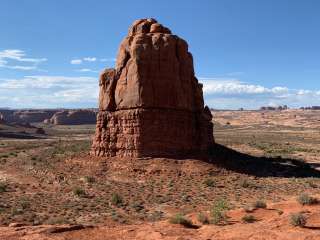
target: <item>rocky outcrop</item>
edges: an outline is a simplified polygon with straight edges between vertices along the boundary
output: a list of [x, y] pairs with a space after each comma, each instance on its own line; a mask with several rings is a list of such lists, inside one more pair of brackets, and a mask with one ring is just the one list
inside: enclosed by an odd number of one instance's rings
[[30, 110], [28, 111], [18, 111], [14, 113], [17, 117], [21, 121], [29, 123], [42, 122], [46, 119], [50, 118], [54, 115], [56, 111], [54, 110], [43, 110], [45, 111], [37, 110]]
[[213, 133], [212, 116], [209, 109], [204, 106], [202, 88], [202, 84], [199, 83], [194, 74], [192, 54], [188, 52], [187, 42], [172, 33], [169, 29], [163, 26], [153, 19], [142, 19], [136, 21], [129, 30], [128, 36], [121, 43], [118, 54], [115, 69], [107, 69], [101, 73], [99, 81], [100, 90], [99, 97], [99, 111], [97, 119], [96, 132], [91, 153], [98, 156], [175, 156], [204, 154], [213, 143]]
[[56, 110], [0, 110], [0, 114], [2, 115], [3, 121], [4, 119], [7, 123], [14, 124], [22, 124], [31, 123], [42, 122], [46, 119], [50, 118], [58, 111]]
[[44, 121], [45, 123], [49, 123], [57, 125], [71, 125], [88, 124], [92, 124], [96, 123], [96, 112], [92, 110], [74, 110], [70, 111], [66, 110], [67, 111], [63, 111], [55, 113], [52, 117], [53, 118]]

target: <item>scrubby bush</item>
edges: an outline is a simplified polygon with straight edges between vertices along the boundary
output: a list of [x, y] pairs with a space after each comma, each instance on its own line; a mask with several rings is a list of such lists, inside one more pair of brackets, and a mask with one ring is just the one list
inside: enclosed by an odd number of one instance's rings
[[215, 184], [214, 180], [209, 178], [210, 179], [206, 179], [204, 182], [204, 184], [208, 187], [213, 187]]
[[295, 213], [290, 215], [290, 224], [294, 226], [304, 227], [306, 224], [307, 220], [305, 216], [301, 213]]
[[123, 200], [121, 196], [117, 193], [113, 193], [111, 197], [111, 203], [114, 205], [119, 207], [120, 206], [123, 204]]
[[267, 208], [267, 204], [263, 201], [261, 200], [257, 200], [253, 205], [254, 208], [263, 208], [263, 209]]
[[246, 188], [250, 187], [250, 182], [246, 179], [241, 179], [240, 182], [239, 181], [241, 187]]
[[298, 202], [302, 205], [310, 205], [318, 203], [318, 199], [311, 196], [305, 193], [300, 195], [299, 195], [297, 199]]
[[77, 197], [82, 197], [86, 196], [86, 193], [84, 189], [78, 187], [73, 190], [74, 195], [79, 196]]
[[246, 215], [242, 217], [242, 221], [248, 223], [252, 223], [256, 221], [256, 218], [252, 215]]
[[202, 223], [203, 224], [209, 224], [210, 223], [209, 219], [207, 215], [201, 212], [200, 212], [197, 217], [198, 221]]
[[85, 176], [84, 179], [87, 183], [94, 183], [96, 181], [94, 177], [90, 176]]
[[0, 182], [0, 193], [5, 192], [6, 192], [7, 188], [7, 184], [4, 182]]
[[169, 219], [169, 222], [173, 224], [179, 224], [184, 226], [185, 227], [189, 227], [189, 228], [194, 226], [191, 221], [191, 220], [188, 219], [180, 213], [179, 213], [175, 215]]
[[226, 214], [226, 212], [229, 208], [228, 204], [225, 200], [221, 199], [215, 202], [212, 208], [210, 213], [211, 215], [211, 221], [212, 223], [217, 225], [221, 224], [225, 224], [228, 222], [228, 218]]

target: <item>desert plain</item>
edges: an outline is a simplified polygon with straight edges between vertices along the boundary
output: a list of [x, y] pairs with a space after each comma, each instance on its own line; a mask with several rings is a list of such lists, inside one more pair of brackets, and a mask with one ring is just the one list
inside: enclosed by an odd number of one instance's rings
[[[320, 239], [320, 204], [313, 200], [320, 196], [320, 111], [287, 109], [282, 111], [236, 111], [218, 110], [212, 111], [216, 144], [210, 151], [208, 159], [131, 158], [99, 157], [89, 155], [95, 125], [55, 125], [39, 123], [33, 125], [44, 130], [45, 134], [37, 134], [34, 128], [1, 124], [0, 129], [0, 223], [0, 239], [181, 239]], [[293, 217], [302, 215], [305, 222], [300, 227]]]

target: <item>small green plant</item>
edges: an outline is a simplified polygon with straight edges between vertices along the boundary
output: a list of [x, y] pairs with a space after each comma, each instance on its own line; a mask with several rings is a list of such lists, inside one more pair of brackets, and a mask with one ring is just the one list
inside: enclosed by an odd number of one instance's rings
[[123, 204], [123, 200], [121, 196], [122, 195], [120, 195], [117, 193], [113, 193], [111, 197], [111, 203], [116, 206], [118, 207], [122, 205]]
[[143, 204], [139, 202], [136, 202], [131, 205], [134, 210], [135, 208], [135, 211], [139, 212], [143, 210], [144, 208]]
[[246, 215], [242, 217], [242, 221], [248, 223], [252, 223], [256, 221], [257, 219], [252, 215]]
[[247, 179], [241, 179], [239, 184], [240, 184], [241, 187], [246, 188], [250, 187], [251, 184], [250, 183]]
[[204, 184], [208, 187], [213, 187], [215, 184], [214, 180], [209, 178], [210, 179], [206, 179], [204, 182]]
[[89, 184], [95, 183], [95, 181], [96, 181], [94, 177], [90, 176], [85, 176], [84, 179], [87, 183], [91, 183]]
[[306, 224], [307, 220], [305, 216], [301, 213], [295, 213], [290, 215], [290, 224], [294, 226], [304, 227]]
[[0, 182], [0, 193], [6, 192], [7, 190], [7, 184], [4, 182]]
[[264, 201], [260, 200], [256, 200], [258, 201], [254, 202], [253, 207], [256, 208], [263, 208], [263, 209], [267, 208], [267, 205]]
[[244, 206], [243, 208], [246, 213], [250, 213], [254, 212], [255, 208], [254, 210], [254, 207], [250, 206]]
[[226, 224], [228, 222], [228, 218], [226, 214], [226, 210], [230, 209], [229, 208], [228, 204], [225, 200], [221, 199], [215, 202], [212, 208], [210, 213], [211, 215], [211, 222], [216, 225], [222, 224]]
[[210, 223], [209, 219], [207, 215], [201, 212], [200, 212], [197, 217], [198, 221], [202, 223], [203, 224], [209, 224]]
[[192, 220], [190, 220], [185, 217], [180, 213], [179, 213], [175, 215], [169, 219], [169, 222], [173, 224], [179, 224], [185, 226], [183, 227], [188, 227], [190, 228], [194, 226], [191, 221]]
[[298, 202], [302, 205], [311, 205], [316, 204], [318, 203], [318, 199], [311, 196], [305, 193], [304, 193], [300, 195], [299, 195], [297, 199]]
[[29, 208], [31, 205], [29, 199], [28, 199], [24, 197], [22, 199], [21, 197], [19, 204], [21, 208], [21, 209], [25, 210]]
[[79, 187], [75, 188], [73, 191], [74, 195], [78, 196], [79, 197], [85, 197], [86, 195], [86, 194], [85, 190]]

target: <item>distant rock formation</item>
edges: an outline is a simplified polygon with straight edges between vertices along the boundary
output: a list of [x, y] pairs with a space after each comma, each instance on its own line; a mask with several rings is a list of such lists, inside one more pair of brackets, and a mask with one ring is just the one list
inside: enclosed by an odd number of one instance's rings
[[96, 122], [96, 112], [92, 110], [70, 110], [72, 111], [64, 110], [66, 111], [61, 111], [54, 114], [51, 119], [48, 119], [44, 120], [44, 123], [49, 123], [57, 125], [69, 125], [90, 124], [95, 124]]
[[46, 119], [51, 118], [56, 111], [57, 113], [57, 110], [0, 110], [0, 114], [2, 115], [3, 120], [10, 124], [24, 124], [29, 123], [42, 122]]
[[299, 109], [306, 110], [320, 110], [320, 106], [313, 106], [309, 107], [302, 107]]
[[2, 123], [6, 123], [4, 116], [0, 113], [0, 121], [1, 125]]
[[142, 19], [134, 22], [129, 31], [128, 35], [121, 43], [118, 54], [115, 69], [107, 69], [101, 73], [100, 78], [99, 111], [97, 119], [96, 132], [91, 153], [98, 156], [173, 156], [205, 154], [210, 146], [214, 144], [212, 117], [209, 108], [204, 106], [202, 86], [195, 77], [192, 56], [188, 51], [188, 44], [182, 39], [172, 34], [170, 30], [153, 19]]
[[288, 106], [286, 105], [281, 106], [281, 105], [277, 107], [267, 106], [263, 106], [259, 109], [262, 111], [274, 111], [279, 110], [279, 111], [283, 110], [287, 110], [288, 108]]
[[18, 111], [14, 113], [20, 121], [23, 121], [29, 123], [42, 122], [46, 119], [50, 118], [55, 114], [56, 110], [42, 110], [44, 111], [38, 110], [29, 110], [25, 111]]
[[46, 134], [45, 130], [42, 128], [37, 128], [35, 132], [37, 134], [41, 134], [42, 135]]

